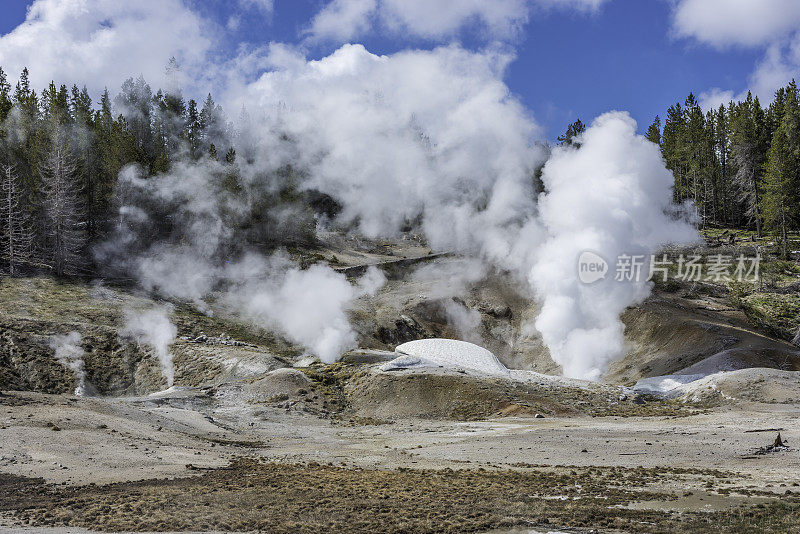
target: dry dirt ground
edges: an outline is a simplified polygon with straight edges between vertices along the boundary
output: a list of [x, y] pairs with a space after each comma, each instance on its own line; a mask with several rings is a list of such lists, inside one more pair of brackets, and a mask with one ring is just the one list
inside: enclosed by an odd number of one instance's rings
[[508, 417], [469, 421], [410, 419], [383, 421], [318, 417], [294, 406], [287, 409], [267, 404], [242, 405], [225, 394], [178, 390], [157, 396], [101, 399], [31, 393], [6, 393], [0, 400], [0, 506], [5, 528], [72, 527], [110, 531], [221, 531], [318, 532], [322, 530], [364, 532], [470, 532], [591, 528], [610, 532], [753, 531], [795, 532], [800, 530], [800, 456], [795, 448], [761, 454], [760, 448], [771, 444], [779, 430], [791, 448], [800, 438], [797, 422], [800, 406], [755, 404], [700, 409], [669, 416], [634, 416]]

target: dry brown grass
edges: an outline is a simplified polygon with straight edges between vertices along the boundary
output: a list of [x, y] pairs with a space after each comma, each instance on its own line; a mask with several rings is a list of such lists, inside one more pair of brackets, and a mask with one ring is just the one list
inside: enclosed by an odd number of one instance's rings
[[122, 483], [105, 486], [49, 487], [40, 481], [6, 475], [0, 477], [0, 511], [11, 512], [21, 523], [30, 525], [75, 526], [108, 531], [221, 530], [231, 531], [310, 532], [473, 532], [516, 526], [592, 527], [597, 529], [648, 532], [713, 531], [722, 526], [729, 531], [787, 531], [800, 525], [797, 505], [785, 502], [729, 512], [676, 514], [670, 512], [633, 510], [617, 507], [633, 501], [672, 498], [646, 489], [653, 482], [684, 477], [706, 477], [711, 481], [729, 474], [683, 470], [604, 468], [527, 468], [519, 470], [370, 470], [307, 464], [284, 465], [241, 459], [224, 469], [209, 471], [199, 477]]

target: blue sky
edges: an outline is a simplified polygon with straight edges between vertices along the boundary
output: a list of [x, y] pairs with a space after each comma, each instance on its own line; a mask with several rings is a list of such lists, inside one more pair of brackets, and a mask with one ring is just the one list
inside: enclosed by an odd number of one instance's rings
[[[666, 107], [693, 91], [698, 95], [719, 87], [725, 96], [737, 95], [748, 88], [754, 70], [771, 43], [765, 39], [755, 44], [719, 43], [701, 34], [677, 37], [673, 22], [674, 4], [665, 0], [607, 0], [594, 12], [569, 9], [532, 9], [521, 32], [504, 40], [504, 46], [514, 50], [516, 58], [510, 66], [505, 80], [510, 89], [529, 108], [549, 139], [556, 137], [569, 122], [579, 117], [586, 122], [603, 112], [614, 109], [628, 110], [639, 123], [640, 130], [644, 130], [656, 114], [663, 115]], [[302, 32], [325, 3], [321, 0], [275, 0], [271, 14], [255, 8], [239, 9], [234, 2], [219, 0], [192, 0], [189, 5], [196, 13], [217, 24], [222, 37], [216, 45], [232, 55], [240, 45], [257, 46], [271, 42], [298, 43]], [[373, 53], [389, 54], [407, 48], [431, 48], [444, 41], [402, 36], [377, 29], [356, 38]], [[7, 34], [24, 21], [29, 0], [4, 0], [0, 26], [0, 34]], [[487, 46], [488, 42], [480, 28], [467, 26], [445, 40], [459, 40], [465, 48], [478, 49]], [[323, 41], [306, 45], [309, 59], [324, 57], [339, 47], [340, 43]], [[227, 23], [233, 15], [239, 21], [233, 31]], [[700, 0], [682, 0], [688, 5]]]

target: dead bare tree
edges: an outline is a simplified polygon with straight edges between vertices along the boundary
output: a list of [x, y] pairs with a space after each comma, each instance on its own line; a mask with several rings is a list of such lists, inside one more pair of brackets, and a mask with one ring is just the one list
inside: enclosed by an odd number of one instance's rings
[[745, 215], [755, 223], [758, 238], [762, 235], [761, 191], [759, 187], [758, 176], [757, 152], [754, 144], [746, 142], [737, 143], [733, 156], [737, 169], [731, 180], [739, 190], [739, 199], [745, 207]]
[[19, 266], [30, 261], [33, 241], [33, 234], [28, 217], [21, 205], [21, 189], [18, 184], [14, 165], [4, 165], [0, 170], [0, 215], [2, 227], [2, 252], [7, 261], [9, 274], [13, 276], [18, 273]]
[[45, 196], [44, 205], [48, 237], [47, 254], [53, 273], [59, 276], [78, 274], [80, 268], [83, 263], [83, 253], [86, 243], [85, 222], [82, 217], [78, 193], [79, 187], [75, 175], [76, 167], [69, 152], [69, 148], [63, 130], [57, 126], [53, 132], [52, 146], [41, 168]]

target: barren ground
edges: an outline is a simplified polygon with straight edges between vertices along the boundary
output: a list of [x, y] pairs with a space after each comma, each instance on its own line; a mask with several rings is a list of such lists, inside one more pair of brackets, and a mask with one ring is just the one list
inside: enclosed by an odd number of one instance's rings
[[800, 458], [795, 450], [753, 454], [772, 442], [778, 429], [791, 446], [799, 440], [796, 405], [759, 405], [710, 409], [686, 416], [501, 418], [472, 421], [397, 420], [382, 424], [361, 424], [347, 420], [324, 420], [301, 411], [270, 408], [232, 408], [219, 400], [198, 404], [186, 390], [158, 398], [94, 399], [15, 392], [2, 397], [0, 505], [7, 525], [70, 526], [101, 530], [221, 530], [316, 531], [327, 528], [355, 531], [483, 531], [516, 527], [547, 528], [586, 527], [640, 531], [718, 530], [724, 524], [744, 532], [754, 528], [797, 529], [800, 518]]

